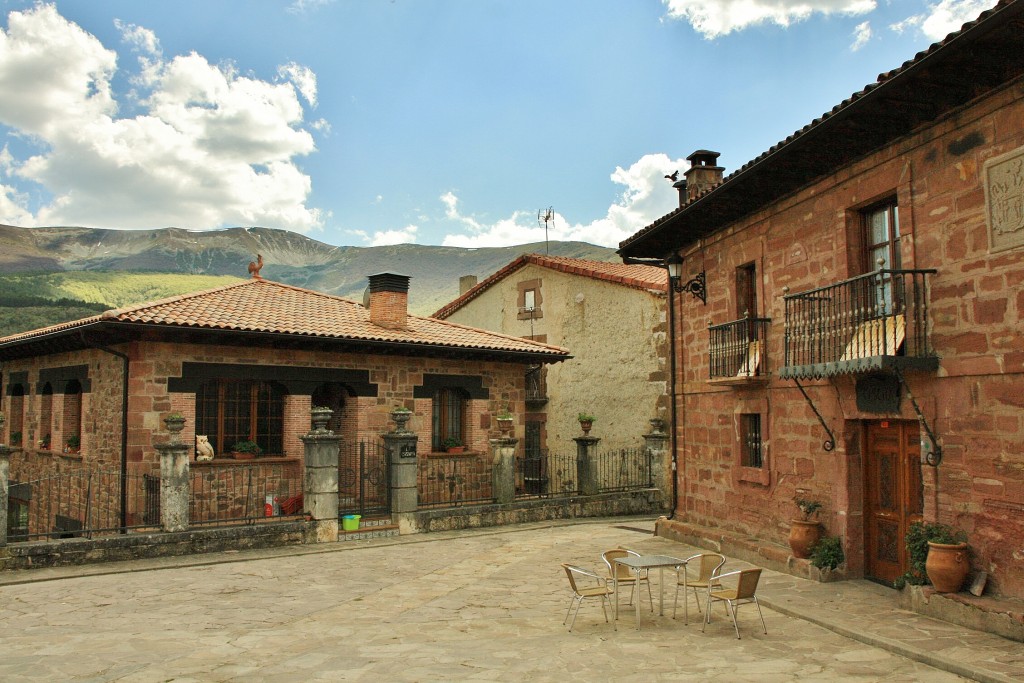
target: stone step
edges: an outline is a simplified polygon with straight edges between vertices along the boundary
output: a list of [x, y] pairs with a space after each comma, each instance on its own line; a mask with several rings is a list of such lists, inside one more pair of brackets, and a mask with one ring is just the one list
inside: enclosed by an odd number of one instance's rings
[[394, 524], [389, 516], [381, 517], [362, 517], [360, 520], [359, 529], [350, 531], [339, 529], [339, 541], [366, 540], [387, 537], [395, 537], [399, 536], [399, 528], [397, 524]]

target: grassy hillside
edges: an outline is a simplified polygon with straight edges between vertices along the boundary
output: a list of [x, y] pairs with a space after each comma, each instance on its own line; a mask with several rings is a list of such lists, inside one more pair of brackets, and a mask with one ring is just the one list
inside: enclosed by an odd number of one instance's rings
[[105, 310], [161, 299], [181, 294], [215, 288], [240, 281], [238, 277], [155, 273], [77, 271], [53, 273], [23, 273], [0, 275], [0, 337], [95, 315]]

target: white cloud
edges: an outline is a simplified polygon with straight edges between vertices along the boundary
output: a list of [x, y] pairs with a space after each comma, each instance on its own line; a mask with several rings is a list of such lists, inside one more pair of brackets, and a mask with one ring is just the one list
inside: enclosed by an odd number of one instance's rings
[[395, 230], [389, 230], [379, 231], [372, 234], [362, 230], [349, 230], [348, 232], [358, 237], [369, 246], [383, 246], [401, 244], [416, 243], [417, 239], [418, 226], [411, 224], [404, 228]]
[[668, 11], [669, 18], [688, 21], [695, 30], [706, 38], [711, 39], [763, 23], [772, 23], [787, 28], [791, 23], [805, 20], [815, 13], [832, 14], [860, 15], [873, 11], [876, 7], [876, 0], [662, 0]]
[[130, 45], [134, 51], [138, 52], [151, 57], [160, 57], [162, 53], [159, 41], [153, 31], [133, 24], [127, 24], [116, 18], [114, 22], [116, 28], [122, 33], [122, 40]]
[[[318, 209], [305, 206], [311, 190], [311, 179], [299, 170], [293, 159], [316, 151], [298, 94], [315, 103], [315, 75], [300, 65], [285, 65], [286, 82], [273, 83], [239, 75], [231, 65], [215, 66], [196, 53], [164, 61], [155, 34], [138, 26], [118, 25], [127, 41], [149, 57], [140, 57], [143, 73], [132, 81], [145, 91], [137, 96], [140, 115], [121, 119], [109, 85], [117, 67], [116, 54], [48, 5], [38, 5], [30, 10], [9, 13], [7, 33], [0, 31], [0, 121], [34, 143], [38, 152], [27, 158], [10, 160], [11, 177], [41, 185], [53, 198], [20, 224], [91, 225], [120, 228], [139, 228], [175, 225], [200, 229], [234, 225], [264, 225], [304, 232], [321, 227], [326, 216]], [[4, 195], [24, 213], [29, 213], [19, 194]]]
[[868, 43], [872, 37], [873, 34], [870, 22], [865, 21], [857, 25], [853, 31], [854, 41], [851, 47], [851, 51], [858, 51]]
[[546, 240], [580, 241], [616, 248], [618, 243], [678, 206], [678, 193], [664, 176], [676, 170], [684, 171], [688, 163], [683, 159], [671, 160], [666, 154], [647, 154], [627, 169], [617, 167], [610, 177], [612, 181], [625, 187], [618, 201], [609, 207], [606, 216], [586, 224], [572, 224], [563, 215], [556, 212], [545, 233], [545, 226], [533, 211], [516, 211], [509, 217], [487, 224], [458, 212], [458, 197], [449, 191], [440, 198], [445, 207], [448, 219], [461, 222], [468, 230], [468, 234], [447, 234], [443, 241], [444, 246], [471, 247], [507, 246]]
[[279, 76], [291, 82], [311, 106], [315, 107], [317, 103], [317, 81], [315, 73], [307, 67], [292, 62], [278, 68]]
[[293, 14], [304, 14], [313, 12], [322, 7], [332, 4], [335, 0], [294, 0], [288, 7], [286, 11]]
[[933, 41], [939, 41], [951, 33], [960, 30], [963, 24], [974, 20], [984, 11], [991, 8], [996, 4], [996, 0], [942, 0], [936, 4], [929, 5], [927, 12], [909, 17], [903, 21], [894, 24], [889, 27], [899, 34], [910, 28], [919, 28], [924, 36]]

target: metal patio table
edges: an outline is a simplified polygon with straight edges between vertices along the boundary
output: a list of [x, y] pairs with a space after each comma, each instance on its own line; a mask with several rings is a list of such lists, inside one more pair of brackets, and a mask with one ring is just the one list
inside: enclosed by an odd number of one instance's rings
[[[677, 569], [686, 565], [686, 560], [666, 555], [642, 555], [638, 557], [629, 556], [615, 559], [615, 563], [629, 567], [636, 577], [636, 597], [635, 602], [636, 628], [640, 629], [640, 609], [639, 578], [642, 571], [659, 568], [659, 615], [664, 615], [664, 568], [670, 568]], [[619, 594], [617, 572], [613, 572], [613, 580], [615, 595], [615, 620], [617, 623], [619, 612]]]

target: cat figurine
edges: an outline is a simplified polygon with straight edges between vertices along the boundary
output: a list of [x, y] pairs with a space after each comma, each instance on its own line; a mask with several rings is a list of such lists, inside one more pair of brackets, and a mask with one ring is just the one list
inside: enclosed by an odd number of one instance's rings
[[215, 456], [214, 448], [210, 443], [207, 435], [196, 435], [196, 445], [195, 449], [197, 462], [204, 462], [213, 460]]

